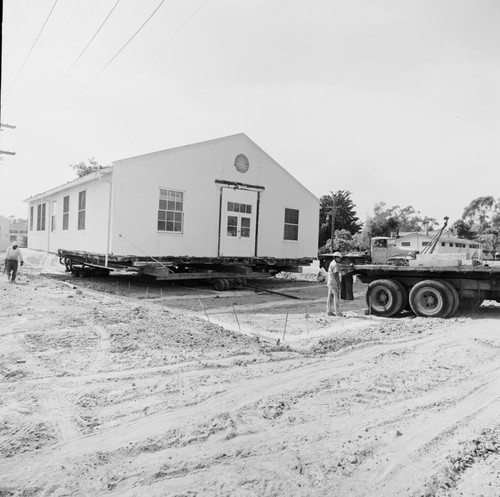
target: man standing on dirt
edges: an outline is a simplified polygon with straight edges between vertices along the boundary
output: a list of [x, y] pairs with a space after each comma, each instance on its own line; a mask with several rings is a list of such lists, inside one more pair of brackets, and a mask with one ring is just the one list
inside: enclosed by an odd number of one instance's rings
[[19, 250], [17, 240], [7, 249], [5, 256], [5, 268], [4, 272], [6, 272], [8, 280], [12, 283], [15, 283], [18, 268], [19, 264], [21, 267], [24, 263], [20, 249]]
[[339, 304], [341, 284], [341, 268], [339, 263], [342, 259], [342, 256], [340, 252], [333, 252], [333, 259], [328, 268], [327, 279], [327, 284], [328, 292], [326, 309], [327, 315], [332, 316], [334, 315], [339, 317], [343, 316], [340, 310]]

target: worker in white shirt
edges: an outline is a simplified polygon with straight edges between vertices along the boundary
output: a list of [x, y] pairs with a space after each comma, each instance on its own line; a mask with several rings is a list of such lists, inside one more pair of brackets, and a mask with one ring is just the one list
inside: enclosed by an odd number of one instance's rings
[[326, 310], [329, 316], [336, 315], [334, 316], [342, 317], [343, 315], [340, 310], [339, 302], [341, 286], [341, 270], [340, 263], [342, 259], [342, 254], [336, 251], [333, 255], [333, 259], [328, 268], [327, 279], [327, 284], [328, 292]]
[[4, 272], [6, 272], [8, 280], [12, 283], [15, 283], [16, 278], [19, 265], [22, 266], [24, 263], [21, 251], [18, 247], [17, 241], [15, 241], [7, 250], [5, 254], [5, 267]]

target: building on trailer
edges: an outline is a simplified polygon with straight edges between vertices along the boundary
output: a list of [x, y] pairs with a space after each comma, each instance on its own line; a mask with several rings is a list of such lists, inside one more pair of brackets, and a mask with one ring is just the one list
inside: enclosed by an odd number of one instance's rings
[[28, 247], [54, 253], [61, 249], [117, 256], [135, 255], [154, 257], [163, 256], [317, 258], [319, 200], [280, 165], [243, 133], [116, 161], [98, 171], [29, 198]]

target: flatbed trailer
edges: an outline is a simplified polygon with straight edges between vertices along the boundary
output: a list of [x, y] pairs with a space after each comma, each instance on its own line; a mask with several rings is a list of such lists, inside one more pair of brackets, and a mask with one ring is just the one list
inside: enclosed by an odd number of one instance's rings
[[244, 284], [246, 280], [268, 278], [273, 276], [282, 271], [291, 272], [302, 272], [301, 266], [308, 266], [313, 262], [312, 258], [289, 259], [285, 258], [261, 257], [202, 257], [180, 256], [140, 256], [134, 255], [118, 256], [78, 251], [59, 249], [58, 254], [60, 263], [65, 265], [67, 271], [78, 277], [101, 276], [107, 276], [113, 271], [125, 271], [151, 277], [161, 281], [169, 281], [208, 280], [213, 281], [216, 290], [227, 290], [234, 284]]
[[483, 263], [468, 260], [466, 265], [415, 266], [373, 265], [369, 264], [351, 265], [344, 273], [354, 275], [362, 282], [369, 284], [365, 295], [370, 314], [387, 317], [399, 315], [406, 310], [412, 310], [417, 316], [446, 318], [454, 315], [458, 308], [471, 309], [478, 307], [485, 300], [494, 300], [500, 303], [500, 262], [490, 261]]

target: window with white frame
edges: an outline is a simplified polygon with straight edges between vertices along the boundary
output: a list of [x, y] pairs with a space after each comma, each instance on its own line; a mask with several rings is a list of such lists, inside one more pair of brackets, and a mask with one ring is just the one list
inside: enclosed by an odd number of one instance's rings
[[53, 201], [52, 204], [51, 226], [51, 231], [53, 231], [56, 229], [56, 225], [57, 207], [57, 201]]
[[184, 193], [180, 191], [164, 189], [160, 189], [159, 205], [158, 212], [157, 227], [158, 231], [162, 231], [176, 233], [183, 233], [183, 215]]
[[78, 230], [83, 230], [85, 229], [85, 225], [86, 219], [85, 220], [86, 208], [86, 190], [82, 190], [84, 191], [79, 192], [78, 203]]
[[289, 240], [298, 241], [299, 214], [299, 210], [295, 209], [285, 208], [284, 225], [284, 239]]
[[41, 203], [43, 204], [38, 204], [37, 209], [37, 231], [45, 231], [46, 208], [46, 203]]
[[69, 213], [70, 197], [66, 195], [63, 199], [63, 216], [62, 229], [64, 230], [68, 230], [69, 228]]
[[32, 206], [30, 206], [30, 211], [29, 226], [29, 230], [32, 231], [33, 231], [34, 217], [34, 207]]

